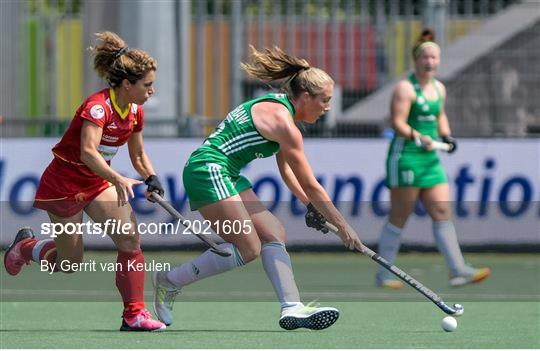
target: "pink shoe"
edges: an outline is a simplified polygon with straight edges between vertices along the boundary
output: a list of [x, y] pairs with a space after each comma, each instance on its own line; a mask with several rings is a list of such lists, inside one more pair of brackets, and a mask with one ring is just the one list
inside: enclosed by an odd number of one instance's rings
[[135, 316], [129, 319], [123, 318], [122, 325], [119, 331], [160, 331], [165, 329], [166, 325], [159, 321], [153, 319], [149, 311], [145, 309], [143, 309]]
[[14, 276], [18, 274], [21, 270], [24, 264], [30, 265], [30, 260], [25, 260], [22, 255], [20, 250], [22, 245], [27, 242], [31, 240], [35, 240], [35, 237], [31, 228], [27, 227], [22, 227], [18, 232], [14, 240], [11, 244], [7, 249], [4, 256], [4, 265], [6, 270], [10, 275]]

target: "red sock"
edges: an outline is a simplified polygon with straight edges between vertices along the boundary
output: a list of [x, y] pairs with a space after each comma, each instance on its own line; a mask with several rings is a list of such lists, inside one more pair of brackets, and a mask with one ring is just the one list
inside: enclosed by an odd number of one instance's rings
[[[57, 254], [56, 244], [55, 244], [54, 240], [50, 239], [41, 240], [39, 241], [35, 239], [30, 239], [21, 244], [21, 253], [24, 259], [28, 261], [32, 260], [39, 263], [42, 259], [48, 261], [49, 265], [51, 266], [56, 262]], [[37, 254], [37, 261], [35, 258], [34, 251], [39, 250]]]
[[133, 252], [118, 251], [117, 262], [120, 264], [116, 273], [116, 285], [122, 297], [124, 308], [123, 317], [130, 318], [137, 314], [143, 309], [145, 308], [144, 299], [144, 284], [145, 274], [144, 269], [139, 271], [135, 269], [137, 265], [142, 264], [144, 268], [144, 256], [141, 250], [131, 251]]

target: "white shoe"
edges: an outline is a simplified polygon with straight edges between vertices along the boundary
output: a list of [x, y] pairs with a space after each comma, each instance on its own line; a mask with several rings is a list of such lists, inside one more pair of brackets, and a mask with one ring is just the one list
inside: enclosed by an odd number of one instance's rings
[[305, 328], [315, 330], [321, 330], [329, 327], [336, 322], [339, 317], [339, 312], [336, 308], [328, 307], [314, 307], [309, 305], [306, 306], [302, 305], [283, 309], [281, 315], [279, 322], [280, 327], [287, 330], [293, 330], [299, 328]]
[[463, 271], [456, 275], [451, 275], [449, 281], [449, 285], [453, 287], [457, 287], [465, 285], [479, 282], [486, 279], [490, 276], [491, 272], [490, 268], [480, 268], [478, 269], [468, 266], [467, 265]]
[[173, 315], [172, 311], [176, 295], [181, 291], [168, 280], [166, 271], [155, 271], [152, 277], [154, 290], [153, 299], [154, 310], [158, 318], [167, 326], [171, 325], [173, 321]]

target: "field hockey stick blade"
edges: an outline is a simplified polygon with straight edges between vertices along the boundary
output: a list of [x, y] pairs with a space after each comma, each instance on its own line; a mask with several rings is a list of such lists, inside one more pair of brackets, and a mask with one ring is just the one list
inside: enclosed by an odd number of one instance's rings
[[[185, 227], [189, 228], [189, 222], [170, 204], [163, 199], [157, 192], [152, 192], [151, 195], [154, 200], [163, 208], [170, 214], [179, 220]], [[223, 257], [230, 257], [231, 253], [221, 250], [213, 241], [201, 234], [193, 233], [195, 236], [209, 246], [211, 251], [216, 254]]]
[[[362, 245], [363, 253], [405, 282], [414, 289], [422, 294], [436, 305], [447, 314], [455, 316], [460, 316], [463, 314], [464, 310], [463, 306], [456, 304], [452, 307], [448, 306], [440, 297], [431, 290], [396, 266], [391, 264], [382, 257], [372, 250], [364, 245]], [[324, 222], [323, 225], [329, 230], [336, 234], [338, 233], [338, 228], [330, 222]]]

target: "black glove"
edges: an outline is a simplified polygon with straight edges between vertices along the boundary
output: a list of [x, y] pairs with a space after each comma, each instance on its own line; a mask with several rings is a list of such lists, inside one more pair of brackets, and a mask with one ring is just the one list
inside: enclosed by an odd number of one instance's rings
[[[148, 186], [147, 191], [148, 193], [157, 192], [162, 198], [164, 195], [164, 190], [157, 176], [155, 175], [151, 175], [143, 182]], [[149, 201], [154, 202], [151, 198], [151, 195], [148, 199]]]
[[327, 234], [329, 230], [323, 225], [326, 221], [326, 219], [310, 202], [307, 206], [308, 211], [307, 212], [305, 216], [306, 225], [309, 227], [315, 228], [317, 230], [321, 231], [325, 234]]
[[441, 140], [445, 143], [449, 144], [450, 146], [450, 150], [449, 148], [448, 153], [453, 153], [456, 151], [457, 147], [457, 143], [455, 139], [452, 136], [448, 135], [443, 135], [445, 136], [441, 136]]

